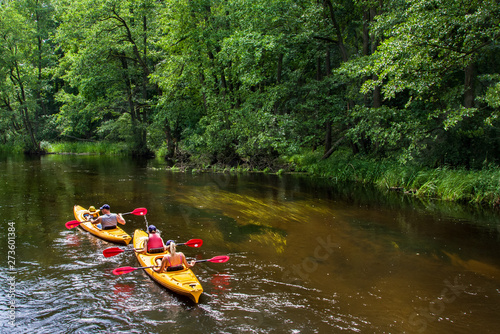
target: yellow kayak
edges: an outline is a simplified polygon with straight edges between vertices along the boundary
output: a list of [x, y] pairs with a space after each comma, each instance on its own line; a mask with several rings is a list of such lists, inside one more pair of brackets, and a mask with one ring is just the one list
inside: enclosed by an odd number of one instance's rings
[[76, 220], [82, 222], [79, 226], [88, 232], [104, 240], [116, 243], [128, 245], [132, 239], [132, 237], [122, 229], [117, 226], [116, 228], [107, 230], [102, 230], [87, 220], [84, 215], [91, 213], [88, 210], [81, 206], [75, 204], [74, 209], [74, 213]]
[[[188, 297], [196, 303], [198, 303], [199, 298], [203, 291], [203, 288], [192, 270], [188, 268], [176, 271], [169, 271], [161, 273], [157, 273], [153, 269], [149, 268], [148, 269], [144, 269], [149, 276], [158, 283], [168, 289], [174, 292]], [[169, 252], [162, 252], [164, 253], [147, 254], [135, 253], [140, 264], [145, 267], [148, 266], [156, 265], [155, 259], [161, 259]], [[135, 231], [133, 241], [134, 249], [143, 248], [144, 241], [149, 235], [145, 232], [139, 229]]]

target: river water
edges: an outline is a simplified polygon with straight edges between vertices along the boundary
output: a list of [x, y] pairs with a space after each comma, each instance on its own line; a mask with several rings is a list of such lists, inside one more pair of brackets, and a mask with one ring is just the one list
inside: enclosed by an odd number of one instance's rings
[[[497, 333], [500, 325], [500, 217], [498, 213], [471, 209], [456, 205], [430, 201], [424, 202], [406, 196], [353, 185], [343, 185], [302, 175], [222, 174], [169, 172], [158, 160], [138, 161], [116, 157], [50, 155], [37, 158], [0, 157], [0, 265], [0, 333], [17, 333]], [[141, 206], [148, 209], [147, 220], [161, 231], [163, 238], [181, 242], [200, 237], [204, 242], [201, 248], [178, 247], [189, 258], [203, 259], [219, 255], [230, 255], [229, 263], [199, 263], [193, 269], [204, 289], [198, 305], [159, 286], [140, 270], [119, 277], [112, 274], [113, 268], [138, 265], [134, 255], [128, 252], [107, 259], [101, 254], [104, 249], [114, 246], [79, 229], [66, 230], [64, 223], [73, 219], [73, 205], [98, 206], [109, 203], [113, 212], [128, 212]], [[124, 229], [131, 234], [147, 225], [143, 217], [127, 215]]]

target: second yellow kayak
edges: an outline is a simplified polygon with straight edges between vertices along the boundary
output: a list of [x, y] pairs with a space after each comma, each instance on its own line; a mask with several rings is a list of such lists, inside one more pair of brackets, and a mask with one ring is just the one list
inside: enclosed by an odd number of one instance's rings
[[[170, 271], [159, 273], [150, 268], [144, 269], [151, 278], [166, 288], [174, 292], [188, 297], [197, 304], [199, 300], [199, 298], [203, 291], [203, 288], [192, 270], [188, 268], [176, 271]], [[168, 252], [163, 253], [147, 254], [136, 253], [137, 258], [141, 266], [152, 266], [157, 264], [154, 260], [163, 258]], [[134, 233], [133, 244], [135, 249], [143, 248], [144, 240], [149, 236], [146, 232], [138, 229]]]

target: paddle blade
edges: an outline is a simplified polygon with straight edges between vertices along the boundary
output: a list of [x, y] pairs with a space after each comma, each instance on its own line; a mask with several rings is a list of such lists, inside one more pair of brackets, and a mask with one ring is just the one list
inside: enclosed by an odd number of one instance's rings
[[228, 261], [229, 260], [229, 256], [216, 256], [212, 258], [206, 261], [216, 263], [223, 263]]
[[186, 245], [190, 247], [197, 248], [201, 247], [203, 243], [203, 240], [201, 239], [190, 239], [190, 240], [182, 244], [182, 245]]
[[121, 267], [113, 270], [112, 273], [115, 275], [121, 275], [129, 273], [138, 269], [139, 268], [131, 267]]
[[82, 223], [76, 220], [71, 220], [73, 221], [69, 221], [65, 223], [66, 228], [71, 229], [80, 225]]
[[146, 215], [147, 213], [147, 209], [145, 208], [138, 208], [134, 209], [131, 213], [131, 214], [138, 215]]
[[124, 252], [124, 250], [118, 247], [113, 247], [111, 248], [106, 249], [103, 251], [103, 255], [106, 257], [111, 257], [119, 254], [123, 252]]

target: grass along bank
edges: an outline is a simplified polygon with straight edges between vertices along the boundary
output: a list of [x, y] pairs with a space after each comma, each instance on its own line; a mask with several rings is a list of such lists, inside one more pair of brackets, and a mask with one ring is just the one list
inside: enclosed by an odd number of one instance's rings
[[104, 154], [113, 155], [129, 155], [131, 152], [129, 147], [125, 143], [101, 142], [60, 142], [50, 143], [45, 141], [41, 143], [41, 148], [48, 153], [53, 154], [93, 154], [100, 155]]
[[[100, 155], [104, 154], [115, 155], [131, 155], [131, 150], [126, 143], [108, 142], [103, 141], [101, 142], [52, 142], [42, 141], [40, 144], [41, 149], [47, 154], [91, 154]], [[23, 154], [24, 151], [22, 143], [17, 144], [0, 144], [0, 153], [7, 154]]]
[[286, 161], [297, 171], [303, 171], [313, 175], [331, 178], [340, 182], [351, 181], [374, 184], [382, 188], [414, 194], [415, 196], [433, 198], [462, 203], [479, 204], [494, 207], [500, 207], [500, 168], [496, 165], [480, 170], [455, 169], [446, 167], [433, 169], [411, 164], [403, 165], [394, 161], [386, 160], [376, 160], [367, 158], [355, 157], [347, 151], [338, 151], [325, 160], [320, 160], [322, 154], [318, 152], [308, 152], [287, 157]]

